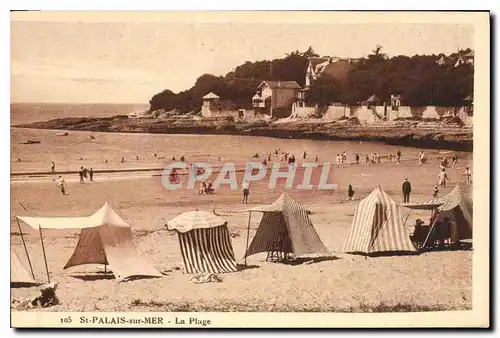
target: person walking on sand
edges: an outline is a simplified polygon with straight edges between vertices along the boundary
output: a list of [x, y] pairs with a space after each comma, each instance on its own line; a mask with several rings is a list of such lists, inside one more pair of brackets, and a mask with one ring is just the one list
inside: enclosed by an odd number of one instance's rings
[[368, 166], [370, 164], [370, 160], [368, 154], [367, 154], [365, 158], [365, 164]]
[[84, 183], [84, 169], [82, 165], [79, 171], [79, 175], [81, 185], [82, 184]]
[[439, 190], [437, 185], [435, 185], [433, 191], [433, 198], [437, 198], [439, 193]]
[[402, 155], [400, 150], [398, 150], [396, 156], [397, 164], [400, 164], [401, 159], [401, 155]]
[[316, 163], [319, 163], [319, 159], [318, 155], [316, 155], [315, 160]]
[[381, 162], [381, 157], [380, 153], [377, 153], [376, 157], [377, 155], [377, 163], [380, 164]]
[[360, 165], [359, 164], [359, 162], [360, 158], [358, 153], [355, 154], [355, 158], [356, 164]]
[[354, 191], [351, 184], [349, 184], [348, 187], [348, 200], [352, 200], [354, 195]]
[[439, 179], [438, 184], [440, 186], [446, 187], [446, 181], [449, 179], [444, 168], [443, 168], [441, 172], [439, 173], [438, 178]]
[[53, 161], [51, 164], [51, 170], [53, 174], [55, 171], [55, 164]]
[[94, 171], [93, 173], [93, 168], [90, 168], [89, 172], [89, 176], [90, 182], [93, 182], [93, 177]]
[[307, 158], [307, 154], [305, 150], [303, 153], [303, 159], [306, 159]]
[[458, 157], [455, 153], [452, 158], [452, 168], [455, 168], [458, 160]]
[[121, 158], [121, 163], [124, 163], [125, 161], [124, 157]]
[[243, 204], [248, 204], [249, 190], [249, 183], [247, 181], [243, 181], [242, 185], [243, 193]]
[[470, 185], [471, 183], [471, 172], [469, 168], [470, 167], [466, 167], [464, 174], [466, 181], [466, 185]]
[[65, 181], [62, 177], [63, 176], [59, 176], [56, 182], [56, 183], [60, 190], [63, 196], [64, 194], [65, 196], [65, 189], [64, 185]]
[[403, 204], [404, 203], [408, 203], [410, 202], [411, 184], [406, 177], [402, 185], [402, 189], [404, 200]]

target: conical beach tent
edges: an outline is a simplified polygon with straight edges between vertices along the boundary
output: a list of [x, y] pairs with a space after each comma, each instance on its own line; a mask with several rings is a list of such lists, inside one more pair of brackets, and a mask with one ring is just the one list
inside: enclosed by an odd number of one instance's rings
[[131, 228], [106, 202], [96, 213], [88, 217], [17, 217], [22, 221], [36, 229], [48, 228], [53, 229], [81, 229], [79, 241], [71, 257], [64, 267], [64, 269], [83, 264], [109, 264], [116, 278], [120, 280], [137, 276], [162, 276], [152, 265], [142, 258], [134, 242]]
[[14, 251], [11, 251], [11, 284], [41, 284], [35, 280], [34, 280], [28, 269], [24, 266], [19, 257]]
[[473, 213], [473, 202], [465, 193], [458, 183], [452, 191], [440, 200], [444, 203], [438, 207], [438, 211], [435, 216], [440, 220], [447, 217], [452, 221], [456, 222], [458, 230], [458, 239], [472, 239]]
[[275, 249], [276, 240], [282, 240], [281, 247], [281, 251], [287, 253], [292, 253], [297, 257], [312, 254], [330, 254], [330, 253], [319, 237], [311, 221], [305, 208], [290, 197], [287, 193], [283, 193], [275, 202], [269, 205], [261, 206], [246, 210], [252, 212], [262, 212], [263, 215], [256, 233], [251, 243], [246, 252], [245, 257], [258, 253], [270, 251]]
[[191, 211], [182, 214], [168, 221], [166, 225], [169, 230], [177, 230], [181, 253], [186, 273], [218, 273], [237, 272], [237, 267], [233, 249], [227, 226], [227, 222], [223, 219], [211, 213], [203, 211]]
[[416, 251], [404, 226], [399, 206], [380, 186], [371, 193], [359, 203], [355, 213], [352, 226], [343, 247], [343, 251], [349, 253], [358, 253], [369, 254], [379, 252], [400, 252], [407, 251], [412, 252]]

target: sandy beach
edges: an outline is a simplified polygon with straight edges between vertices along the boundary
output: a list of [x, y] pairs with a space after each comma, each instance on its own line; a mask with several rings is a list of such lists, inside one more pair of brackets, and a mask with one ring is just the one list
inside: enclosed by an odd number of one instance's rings
[[[378, 143], [363, 143], [273, 139], [264, 137], [97, 134], [96, 140], [89, 140], [87, 132], [71, 132], [68, 137], [57, 137], [53, 131], [12, 129], [12, 172], [48, 171], [51, 161], [55, 161], [59, 170], [78, 170], [80, 165], [96, 169], [155, 168], [170, 162], [172, 156], [185, 155], [188, 161], [203, 158], [203, 162], [215, 164], [229, 160], [240, 166], [257, 152], [263, 156], [278, 148], [294, 154], [302, 162], [302, 152], [306, 150], [311, 161], [317, 154], [322, 162], [335, 162], [335, 154], [347, 150], [351, 161], [355, 152], [359, 152], [364, 164], [364, 154], [374, 152], [387, 155], [401, 149], [404, 161], [398, 166], [384, 157], [381, 164], [363, 165], [350, 164], [341, 168], [331, 167], [329, 182], [340, 184], [338, 190], [288, 190], [289, 194], [311, 211], [311, 219], [322, 241], [333, 254], [332, 258], [313, 262], [309, 260], [288, 264], [265, 262], [265, 254], [248, 257], [248, 266], [235, 273], [222, 274], [223, 283], [194, 284], [189, 282], [191, 276], [183, 273], [177, 234], [164, 229], [165, 222], [183, 212], [196, 209], [210, 211], [215, 210], [226, 219], [238, 263], [243, 264], [248, 213], [225, 213], [242, 209], [240, 190], [234, 191], [223, 185], [214, 195], [199, 195], [196, 189], [166, 190], [161, 183], [161, 177], [148, 173], [104, 174], [95, 176], [93, 183], [79, 184], [77, 175], [65, 175], [68, 195], [62, 196], [52, 180], [53, 175], [11, 177], [11, 235], [13, 248], [27, 266], [15, 215], [46, 216], [80, 216], [92, 214], [107, 201], [132, 226], [135, 240], [145, 258], [164, 274], [163, 278], [137, 280], [121, 283], [112, 278], [103, 279], [103, 266], [86, 265], [66, 270], [62, 269], [78, 240], [78, 231], [43, 230], [51, 281], [59, 282], [58, 294], [60, 305], [37, 311], [321, 311], [344, 312], [399, 311], [470, 309], [472, 305], [472, 251], [452, 251], [430, 252], [414, 256], [366, 257], [341, 253], [342, 245], [350, 228], [357, 203], [379, 185], [398, 202], [402, 202], [401, 183], [408, 176], [413, 186], [412, 201], [423, 201], [432, 198], [432, 188], [437, 182], [439, 158], [446, 155], [451, 159], [452, 153], [438, 150], [426, 151], [431, 160], [425, 165], [417, 165], [418, 148], [399, 148]], [[38, 232], [22, 224], [35, 275], [42, 282], [46, 281], [44, 261]], [[268, 180], [252, 183], [249, 206], [272, 203], [284, 189], [284, 180], [279, 181], [276, 190], [268, 190]], [[448, 187], [440, 189], [440, 197], [449, 192], [457, 182], [464, 184], [463, 170], [472, 164], [472, 153], [460, 153], [457, 168], [447, 170], [451, 180]], [[37, 292], [37, 287], [12, 288], [12, 298], [33, 297]], [[427, 220], [430, 213], [413, 211], [407, 223], [409, 233], [417, 217]], [[353, 184], [356, 201], [346, 201], [347, 184]], [[252, 215], [250, 235], [252, 239], [260, 219], [260, 215]], [[38, 145], [21, 145], [22, 140], [36, 137], [43, 142]], [[120, 164], [120, 155], [130, 160]], [[402, 208], [404, 219], [409, 210]], [[243, 173], [238, 173], [239, 182]]]

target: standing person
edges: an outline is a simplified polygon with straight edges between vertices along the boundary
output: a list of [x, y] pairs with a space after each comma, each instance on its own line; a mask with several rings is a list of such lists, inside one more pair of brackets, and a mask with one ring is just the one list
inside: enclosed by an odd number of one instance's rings
[[94, 171], [93, 173], [93, 168], [90, 168], [89, 172], [89, 176], [90, 182], [93, 182], [93, 177]]
[[319, 163], [319, 159], [318, 155], [316, 155], [315, 160], [316, 163]]
[[408, 203], [410, 202], [411, 184], [408, 180], [406, 177], [402, 185], [402, 190], [404, 198], [404, 203]]
[[358, 152], [357, 154], [356, 152], [355, 157], [356, 164], [360, 164], [359, 163], [360, 158]]
[[121, 163], [124, 163], [125, 161], [124, 157], [121, 158]]
[[452, 158], [452, 168], [455, 168], [456, 165], [458, 160], [458, 157], [455, 153]]
[[[271, 160], [271, 154], [269, 154], [268, 157], [268, 162], [272, 161]], [[220, 158], [219, 156], [219, 160], [220, 162]]]
[[466, 179], [466, 185], [470, 185], [471, 183], [471, 172], [469, 168], [470, 167], [466, 167], [464, 175]]
[[51, 164], [51, 170], [53, 174], [55, 171], [55, 164], [53, 161]]
[[139, 160], [139, 156], [137, 154], [136, 156], [136, 160], [138, 161]]
[[307, 154], [305, 150], [303, 153], [303, 159], [306, 159], [307, 158]]
[[83, 170], [83, 178], [86, 179], [87, 177], [88, 171], [85, 167]]
[[446, 157], [444, 157], [441, 162], [441, 166], [444, 168], [447, 167], [448, 163], [448, 161]]
[[446, 180], [448, 180], [449, 179], [444, 168], [443, 168], [441, 172], [440, 172], [438, 177], [439, 181], [439, 186], [447, 187], [446, 186]]
[[380, 165], [381, 161], [381, 156], [379, 152], [377, 155], [377, 163], [379, 163]]
[[84, 183], [83, 177], [84, 177], [83, 173], [83, 169], [84, 169], [82, 165], [79, 171], [79, 176], [81, 185], [82, 184]]
[[347, 160], [347, 154], [345, 150], [342, 154], [342, 163], [346, 162]]
[[424, 223], [421, 219], [417, 219], [416, 222], [414, 230], [414, 234], [413, 234], [415, 242], [416, 242], [417, 246], [417, 248], [420, 248], [420, 244], [422, 243], [422, 226]]
[[351, 200], [352, 200], [354, 195], [354, 191], [351, 184], [349, 184], [348, 187], [348, 199]]
[[400, 151], [401, 150], [398, 150], [396, 155], [397, 163], [399, 164], [401, 160], [401, 155], [402, 155]]
[[433, 198], [437, 198], [439, 193], [439, 190], [437, 185], [435, 185], [433, 191]]
[[65, 189], [64, 185], [65, 181], [62, 177], [63, 176], [59, 176], [56, 183], [60, 190], [63, 196], [64, 194], [65, 196]]
[[370, 160], [368, 154], [367, 154], [365, 158], [365, 164], [368, 165], [369, 165]]
[[392, 164], [393, 160], [393, 155], [391, 152], [389, 155], [389, 160]]
[[249, 190], [249, 183], [247, 181], [243, 181], [242, 185], [243, 193], [243, 204], [248, 204]]

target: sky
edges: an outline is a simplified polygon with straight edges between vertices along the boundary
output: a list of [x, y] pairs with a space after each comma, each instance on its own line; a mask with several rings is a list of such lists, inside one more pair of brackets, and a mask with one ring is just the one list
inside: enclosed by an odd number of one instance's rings
[[157, 16], [148, 20], [147, 14], [121, 17], [101, 16], [97, 19], [87, 15], [46, 15], [42, 12], [37, 15], [11, 16], [11, 102], [55, 102], [82, 103], [95, 102], [118, 103], [148, 103], [151, 96], [165, 89], [177, 92], [191, 87], [199, 76], [205, 73], [224, 75], [244, 62], [278, 58], [293, 50], [305, 51], [311, 45], [318, 54], [347, 57], [361, 57], [367, 55], [378, 44], [383, 45], [383, 50], [388, 56], [442, 53], [450, 54], [461, 48], [473, 47], [473, 29], [471, 25], [450, 23], [361, 23], [345, 20], [316, 20], [310, 16], [301, 20], [261, 20], [257, 22], [248, 19], [244, 20], [235, 19], [203, 20], [180, 16], [187, 20], [179, 20], [174, 16], [168, 16], [162, 20]]

